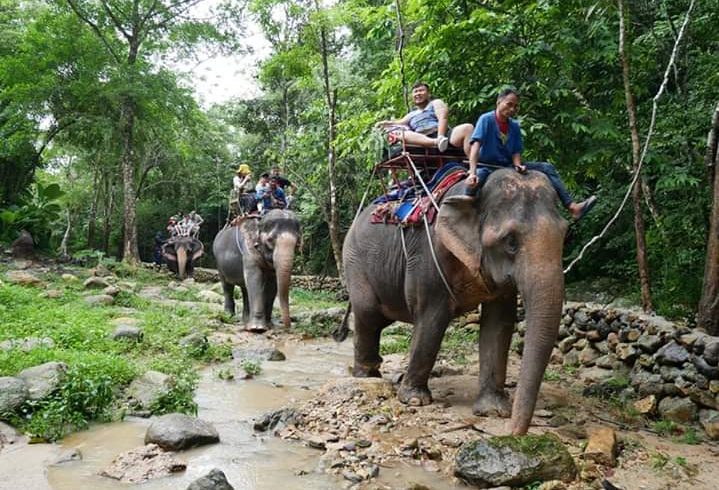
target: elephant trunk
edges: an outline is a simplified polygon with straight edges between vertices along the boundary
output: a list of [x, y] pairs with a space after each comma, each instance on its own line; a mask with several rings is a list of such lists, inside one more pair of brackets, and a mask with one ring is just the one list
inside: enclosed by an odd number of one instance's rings
[[277, 240], [273, 255], [273, 261], [276, 274], [278, 295], [279, 299], [283, 325], [286, 329], [290, 329], [291, 323], [289, 309], [289, 292], [294, 253], [297, 242], [297, 236], [290, 234], [282, 234]]
[[564, 296], [564, 277], [561, 266], [561, 245], [558, 256], [547, 259], [545, 249], [543, 253], [545, 261], [540, 263], [527, 261], [532, 264], [531, 269], [524, 267], [525, 272], [517, 280], [517, 286], [522, 296], [525, 311], [526, 329], [520, 376], [513, 404], [511, 425], [512, 433], [516, 435], [525, 435], [531, 422], [540, 386], [558, 335], [559, 325], [561, 319]]
[[177, 247], [177, 272], [179, 280], [184, 280], [186, 276], [186, 270], [188, 258], [186, 249], [183, 247]]

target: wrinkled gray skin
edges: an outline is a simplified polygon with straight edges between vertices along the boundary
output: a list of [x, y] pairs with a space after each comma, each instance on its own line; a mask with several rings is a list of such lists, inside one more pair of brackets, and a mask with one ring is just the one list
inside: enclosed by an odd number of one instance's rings
[[173, 237], [163, 244], [162, 249], [162, 254], [170, 270], [176, 273], [179, 279], [183, 280], [187, 277], [192, 277], [195, 262], [204, 254], [204, 247], [201, 241], [196, 238], [190, 237]]
[[[398, 390], [398, 399], [413, 406], [432, 403], [428, 380], [450, 319], [483, 305], [479, 343], [480, 358], [479, 395], [473, 407], [474, 414], [511, 416], [511, 433], [524, 434], [528, 430], [544, 372], [557, 336], [564, 295], [564, 282], [561, 260], [567, 224], [557, 211], [555, 194], [547, 178], [536, 171], [524, 175], [512, 170], [498, 170], [491, 175], [477, 199], [464, 196], [464, 182], [456, 184], [443, 199], [432, 234], [437, 259], [456, 299], [452, 298], [437, 272], [423, 226], [404, 229], [407, 257], [403, 253], [400, 227], [369, 223], [373, 205], [364, 210], [353, 224], [344, 242], [343, 261], [352, 310], [355, 314], [354, 359], [353, 375], [358, 376], [380, 376], [379, 342], [381, 330], [395, 320], [414, 324], [408, 369]], [[513, 406], [505, 389], [507, 358], [516, 319], [517, 292], [523, 297], [527, 326], [521, 370]]]
[[289, 312], [289, 291], [293, 258], [301, 237], [300, 225], [296, 216], [291, 210], [272, 209], [260, 219], [247, 218], [237, 226], [223, 228], [214, 239], [213, 249], [225, 297], [224, 307], [227, 313], [235, 315], [234, 287], [239, 286], [242, 292], [243, 304], [243, 320], [248, 330], [255, 331], [264, 331], [272, 327], [271, 316], [274, 300], [279, 295], [283, 326], [289, 330], [291, 323]]

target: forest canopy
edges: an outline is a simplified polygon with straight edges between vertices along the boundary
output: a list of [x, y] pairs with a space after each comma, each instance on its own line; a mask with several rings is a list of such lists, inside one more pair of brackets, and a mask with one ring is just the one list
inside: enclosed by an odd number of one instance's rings
[[[267, 0], [204, 2], [177, 0], [0, 0], [0, 238], [8, 245], [22, 229], [29, 229], [39, 247], [56, 254], [64, 235], [69, 255], [100, 254], [129, 262], [152, 259], [153, 237], [173, 213], [195, 210], [206, 218], [200, 236], [207, 245], [225, 221], [232, 176], [241, 162], [261, 172], [277, 164], [296, 186], [304, 237], [300, 269], [308, 273], [338, 274], [341, 240], [350, 225], [382, 149], [373, 123], [408, 113], [407, 90], [420, 79], [450, 107], [450, 125], [471, 122], [494, 106], [499, 89], [513, 85], [521, 94], [520, 119], [527, 159], [553, 162], [575, 195], [600, 197], [596, 209], [572, 228], [564, 248], [567, 265], [618, 211], [639, 163], [638, 150], [646, 146], [635, 192], [614, 223], [567, 275], [567, 280], [621, 295], [665, 314], [693, 317], [701, 306], [717, 325], [719, 286], [717, 228], [716, 140], [706, 139], [714, 127], [719, 100], [719, 1], [581, 1], [339, 0], [335, 2]], [[200, 107], [185, 75], [163, 60], [190, 61], [208, 53], [242, 53], [248, 50], [247, 26], [258, 26], [272, 48], [256, 67], [259, 96]], [[197, 4], [202, 4], [208, 15], [197, 15]], [[380, 192], [375, 181], [369, 192]]]

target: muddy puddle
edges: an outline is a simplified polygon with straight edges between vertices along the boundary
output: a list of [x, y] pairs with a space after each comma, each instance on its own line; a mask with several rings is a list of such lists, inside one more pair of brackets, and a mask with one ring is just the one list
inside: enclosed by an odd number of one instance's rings
[[[352, 342], [337, 344], [331, 341], [289, 342], [277, 347], [288, 356], [285, 362], [262, 362], [262, 372], [256, 379], [223, 381], [216, 375], [221, 366], [213, 366], [203, 372], [195, 397], [199, 407], [198, 416], [212, 423], [220, 433], [221, 443], [178, 453], [187, 463], [187, 470], [175, 476], [149, 481], [137, 487], [143, 490], [182, 489], [213, 468], [222, 469], [235, 489], [331, 489], [344, 488], [348, 482], [339, 477], [316, 471], [322, 451], [253, 431], [253, 418], [294, 401], [309, 399], [326, 380], [347, 376], [352, 356]], [[0, 453], [0, 489], [106, 490], [127, 489], [133, 486], [97, 475], [120, 453], [141, 445], [150, 420], [133, 418], [117, 423], [95, 425], [88, 430], [70, 435], [59, 445], [31, 445]], [[375, 481], [377, 488], [406, 488], [415, 482], [436, 490], [455, 488], [446, 478], [407, 464], [400, 464], [394, 467], [384, 467]], [[59, 455], [76, 448], [82, 453], [82, 459], [55, 466], [50, 465]]]

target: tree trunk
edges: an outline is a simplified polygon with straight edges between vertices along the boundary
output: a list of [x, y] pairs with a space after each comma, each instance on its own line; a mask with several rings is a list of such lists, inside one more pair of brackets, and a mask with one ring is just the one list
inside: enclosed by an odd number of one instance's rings
[[[321, 23], [320, 30], [320, 53], [322, 59], [324, 86], [328, 112], [328, 169], [329, 191], [329, 218], [328, 222], [331, 245], [339, 277], [344, 284], [342, 261], [342, 247], [340, 238], [339, 219], [337, 207], [337, 195], [335, 170], [336, 164], [335, 136], [336, 130], [336, 109], [337, 91], [332, 89], [329, 75], [328, 56], [328, 46], [325, 26]], [[314, 5], [319, 13], [320, 9], [316, 0]]]
[[[100, 195], [99, 176], [100, 173], [98, 167], [95, 166], [93, 173], [93, 186], [92, 190], [93, 194], [88, 220], [87, 241], [87, 249], [94, 249], [96, 230], [96, 224], [98, 203]], [[100, 163], [96, 161], [96, 165]]]
[[71, 218], [70, 211], [71, 210], [67, 209], [66, 219], [67, 223], [66, 228], [60, 246], [60, 256], [63, 260], [67, 260], [69, 257], [68, 249], [68, 245], [71, 229]]
[[712, 198], [712, 208], [710, 218], [702, 295], [698, 307], [698, 326], [702, 327], [712, 335], [719, 335], [719, 173], [717, 169], [719, 162], [719, 155], [717, 144], [719, 137], [719, 103], [713, 113], [712, 126], [709, 135], [705, 157], [705, 162], [709, 169], [710, 181], [713, 185]]
[[[642, 192], [639, 180], [632, 190], [632, 196], [634, 212], [634, 224], [636, 247], [636, 255], [641, 288], [641, 296], [642, 308], [646, 313], [653, 310], [650, 288], [649, 271], [646, 250], [645, 231], [642, 207]], [[621, 61], [627, 112], [629, 121], [632, 145], [632, 168], [636, 172], [639, 167], [641, 149], [637, 127], [636, 108], [634, 97], [631, 88], [628, 56], [625, 48], [626, 30], [625, 25], [623, 1], [618, 0], [619, 24], [619, 53]]]
[[105, 175], [105, 201], [103, 223], [102, 245], [102, 249], [105, 255], [109, 255], [109, 245], [111, 229], [111, 221], [114, 210], [114, 194], [113, 183], [108, 175]]
[[123, 223], [125, 232], [123, 239], [123, 261], [132, 264], [137, 264], [139, 260], [139, 251], [137, 241], [136, 212], [136, 200], [133, 135], [135, 111], [134, 102], [129, 96], [123, 100], [122, 113], [122, 138], [123, 150], [121, 164], [123, 183], [123, 198], [124, 204]]

